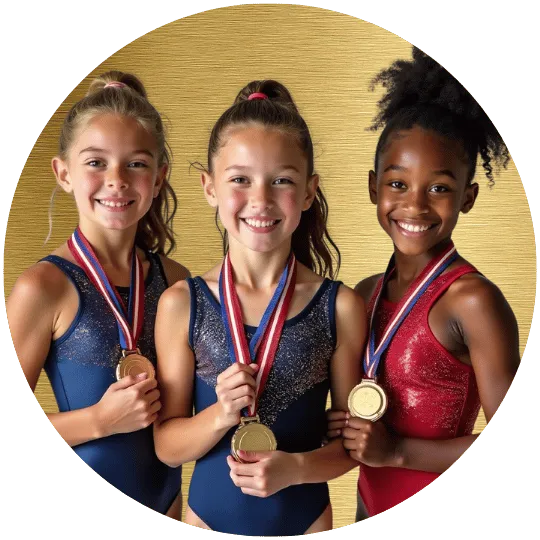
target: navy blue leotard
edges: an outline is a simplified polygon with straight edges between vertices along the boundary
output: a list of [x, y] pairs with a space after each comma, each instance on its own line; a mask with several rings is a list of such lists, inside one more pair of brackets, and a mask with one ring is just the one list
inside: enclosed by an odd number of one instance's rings
[[[74, 320], [66, 332], [58, 339], [52, 342], [45, 366], [45, 370], [50, 380], [60, 412], [75, 410], [91, 406], [97, 403], [111, 384], [116, 381], [115, 370], [121, 351], [116, 320], [106, 302], [80, 267], [63, 258], [52, 255], [42, 259], [52, 263], [62, 270], [75, 286], [79, 296], [79, 308]], [[169, 468], [158, 460], [154, 448], [152, 425], [144, 429], [129, 433], [113, 435], [78, 445], [72, 448], [88, 465], [119, 490], [141, 503], [161, 513], [166, 512], [180, 490], [181, 468]], [[138, 344], [142, 354], [155, 364], [154, 325], [159, 297], [168, 286], [158, 255], [148, 253], [150, 267], [145, 283], [145, 299], [144, 326]], [[127, 306], [128, 288], [116, 287]]]
[[[259, 402], [258, 413], [262, 422], [270, 427], [276, 436], [279, 450], [287, 452], [307, 452], [320, 447], [326, 431], [325, 409], [329, 386], [329, 365], [335, 346], [335, 300], [339, 283], [325, 279], [314, 297], [301, 313], [285, 322], [277, 353], [264, 390]], [[230, 453], [231, 438], [236, 428], [232, 428], [213, 449], [197, 461], [191, 481], [188, 505], [214, 531], [246, 535], [275, 536], [304, 534], [330, 503], [327, 483], [307, 484], [288, 487], [267, 498], [260, 498], [244, 494], [232, 482], [226, 458]], [[216, 402], [215, 387], [218, 375], [231, 365], [219, 304], [202, 278], [190, 278], [191, 310], [189, 340], [195, 356], [194, 406], [197, 413]], [[247, 338], [251, 338], [256, 329], [246, 325]]]

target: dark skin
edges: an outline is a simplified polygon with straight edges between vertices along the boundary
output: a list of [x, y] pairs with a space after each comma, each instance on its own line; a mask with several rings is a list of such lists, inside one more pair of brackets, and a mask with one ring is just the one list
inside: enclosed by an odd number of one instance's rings
[[[393, 241], [396, 261], [396, 269], [383, 294], [389, 301], [398, 302], [428, 262], [447, 246], [460, 213], [467, 213], [472, 209], [478, 192], [478, 185], [471, 182], [468, 161], [460, 142], [448, 139], [434, 132], [415, 126], [409, 130], [392, 134], [380, 154], [376, 172], [369, 171], [369, 189], [371, 201], [376, 204], [379, 223]], [[473, 368], [478, 386], [480, 401], [488, 423], [509, 389], [520, 362], [517, 320], [500, 290], [486, 278], [473, 272], [457, 279], [435, 304], [428, 315], [429, 325], [436, 339], [457, 359]], [[344, 446], [355, 460], [373, 467], [389, 466], [441, 473], [453, 464], [469, 447], [478, 435], [471, 435], [445, 440], [428, 440], [403, 437], [387, 428], [383, 419], [373, 422], [351, 417], [346, 411], [328, 411], [329, 437], [342, 436]], [[362, 280], [355, 288], [368, 304], [381, 274]], [[459, 257], [446, 271], [462, 265], [467, 261]]]

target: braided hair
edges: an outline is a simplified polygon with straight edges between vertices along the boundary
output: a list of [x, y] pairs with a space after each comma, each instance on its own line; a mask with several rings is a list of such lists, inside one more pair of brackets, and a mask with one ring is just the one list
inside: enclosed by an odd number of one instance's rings
[[494, 184], [493, 175], [493, 163], [498, 167], [506, 167], [510, 159], [509, 151], [499, 133], [483, 109], [467, 90], [443, 67], [419, 49], [413, 46], [412, 53], [412, 60], [397, 60], [389, 67], [379, 72], [369, 85], [372, 92], [379, 83], [386, 91], [378, 103], [378, 113], [369, 129], [374, 130], [383, 129], [377, 145], [375, 157], [375, 173], [380, 152], [384, 149], [390, 134], [396, 131], [410, 129], [416, 125], [462, 143], [469, 165], [469, 183], [474, 179], [478, 154], [490, 186]]

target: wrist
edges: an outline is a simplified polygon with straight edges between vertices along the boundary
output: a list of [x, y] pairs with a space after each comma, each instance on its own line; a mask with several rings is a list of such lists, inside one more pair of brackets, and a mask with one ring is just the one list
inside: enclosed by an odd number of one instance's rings
[[401, 468], [405, 468], [406, 464], [405, 438], [397, 437], [396, 436], [393, 457], [391, 465], [393, 467]]
[[91, 433], [92, 439], [97, 439], [105, 437], [111, 435], [110, 429], [106, 422], [102, 411], [99, 402], [89, 408], [89, 424], [91, 427]]
[[227, 431], [232, 427], [238, 424], [239, 420], [233, 419], [224, 412], [219, 402], [217, 402], [214, 407], [213, 411], [214, 415], [213, 427], [215, 432], [221, 432], [225, 433]]
[[293, 461], [293, 470], [291, 476], [291, 480], [290, 485], [296, 485], [303, 484], [307, 482], [306, 475], [306, 453], [291, 453], [290, 456]]

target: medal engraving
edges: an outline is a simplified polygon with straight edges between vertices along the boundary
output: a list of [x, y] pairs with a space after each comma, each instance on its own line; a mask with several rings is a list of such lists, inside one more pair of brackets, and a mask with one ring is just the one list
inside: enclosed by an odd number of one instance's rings
[[385, 392], [379, 385], [372, 381], [364, 380], [352, 390], [348, 398], [348, 405], [351, 416], [362, 418], [371, 421], [375, 421], [382, 417], [387, 408], [387, 400]]
[[231, 442], [231, 452], [235, 460], [242, 463], [244, 461], [237, 455], [239, 450], [254, 452], [267, 451], [272, 451], [277, 449], [277, 441], [272, 431], [266, 426], [260, 423], [258, 415], [254, 417], [241, 418], [241, 423], [233, 435]]
[[155, 370], [153, 364], [145, 357], [138, 353], [133, 353], [125, 355], [121, 358], [117, 365], [116, 372], [116, 378], [119, 380], [129, 375], [136, 376], [142, 373], [146, 373], [148, 379], [155, 378]]

